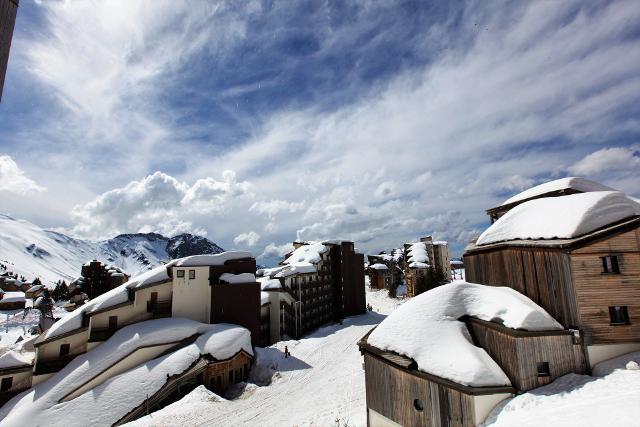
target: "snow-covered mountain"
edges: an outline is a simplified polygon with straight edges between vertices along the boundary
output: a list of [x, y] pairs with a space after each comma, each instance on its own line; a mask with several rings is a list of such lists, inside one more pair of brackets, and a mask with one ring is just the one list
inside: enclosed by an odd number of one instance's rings
[[38, 276], [48, 285], [60, 279], [72, 280], [79, 276], [82, 264], [90, 260], [95, 259], [117, 266], [129, 274], [134, 275], [152, 268], [167, 260], [197, 254], [220, 253], [223, 249], [206, 238], [189, 234], [182, 234], [169, 238], [156, 233], [123, 234], [109, 240], [94, 242], [73, 238], [61, 233], [43, 229], [27, 221], [15, 219], [9, 216], [0, 214], [0, 262], [6, 266], [8, 270], [23, 276], [30, 280]]

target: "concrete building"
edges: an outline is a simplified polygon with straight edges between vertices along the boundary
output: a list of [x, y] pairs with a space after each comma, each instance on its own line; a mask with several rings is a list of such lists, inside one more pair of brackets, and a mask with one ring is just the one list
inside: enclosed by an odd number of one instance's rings
[[450, 282], [452, 279], [451, 264], [450, 266], [451, 257], [447, 241], [433, 241], [431, 236], [421, 237], [419, 242], [403, 244], [405, 253], [403, 260], [405, 281], [407, 286], [407, 296], [411, 297], [416, 295], [420, 292], [419, 287], [419, 282], [425, 280], [430, 270], [440, 276], [444, 282]]

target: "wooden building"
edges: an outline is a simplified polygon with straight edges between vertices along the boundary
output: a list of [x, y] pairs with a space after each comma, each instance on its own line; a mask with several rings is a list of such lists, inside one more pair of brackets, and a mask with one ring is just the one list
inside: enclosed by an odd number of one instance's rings
[[[600, 192], [617, 195], [615, 208], [595, 213], [585, 210], [585, 218], [578, 226], [590, 231], [572, 238], [535, 239], [519, 238], [480, 244], [471, 243], [467, 246], [464, 257], [466, 281], [494, 286], [509, 286], [525, 295], [542, 307], [566, 328], [580, 330], [590, 366], [607, 359], [640, 349], [640, 215], [632, 213], [640, 211], [640, 206], [628, 198], [625, 203], [622, 193]], [[603, 218], [604, 212], [612, 212], [621, 216], [631, 213], [628, 217], [612, 221], [594, 229], [586, 228], [592, 222]], [[559, 222], [567, 213], [560, 210], [536, 214], [542, 223], [556, 217]], [[583, 196], [578, 194], [546, 200], [571, 205], [573, 198]], [[499, 220], [492, 227], [502, 226]], [[528, 205], [523, 205], [517, 209], [524, 210]]]
[[0, 289], [0, 310], [11, 310], [24, 309], [26, 304], [25, 296], [23, 292], [5, 292]]
[[129, 280], [129, 276], [120, 269], [116, 267], [108, 265], [96, 260], [83, 264], [81, 271], [82, 280], [77, 280], [73, 283], [75, 284], [72, 294], [83, 293], [87, 295], [90, 300], [121, 285]]
[[0, 0], [0, 101], [1, 101], [8, 62], [11, 44], [15, 23], [19, 2], [19, 0]]
[[433, 241], [431, 236], [421, 237], [419, 242], [415, 243], [405, 243], [403, 261], [405, 282], [407, 286], [407, 296], [412, 297], [419, 293], [419, 286], [418, 282], [425, 279], [430, 270], [437, 273], [447, 282], [452, 281], [452, 275], [450, 261], [451, 257], [447, 242], [443, 241]]
[[370, 287], [374, 289], [389, 289], [392, 282], [392, 278], [390, 270], [385, 264], [379, 263], [374, 264], [370, 265], [366, 268], [366, 272], [369, 277], [370, 281]]

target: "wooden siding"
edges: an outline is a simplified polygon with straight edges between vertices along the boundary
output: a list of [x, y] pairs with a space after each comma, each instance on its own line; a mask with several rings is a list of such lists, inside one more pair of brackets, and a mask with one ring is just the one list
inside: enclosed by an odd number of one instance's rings
[[[585, 341], [588, 345], [629, 342], [640, 342], [640, 227], [630, 231], [598, 241], [575, 250], [571, 254], [572, 275], [581, 316], [581, 325], [585, 334]], [[631, 325], [611, 325], [608, 306], [627, 306]], [[621, 274], [610, 274], [602, 273], [602, 256], [617, 255]]]
[[505, 286], [510, 287], [525, 295], [546, 310], [566, 328], [575, 327], [580, 324], [579, 312], [572, 282], [570, 258], [568, 254], [562, 251], [532, 248], [506, 248], [497, 250], [465, 254], [464, 258], [466, 281], [494, 286]]
[[[474, 426], [474, 409], [473, 396], [452, 389], [445, 386], [411, 374], [389, 364], [372, 355], [365, 353], [365, 374], [367, 407], [404, 426]], [[414, 399], [421, 399], [424, 410], [418, 411], [414, 406]]]
[[18, 7], [18, 0], [0, 0], [0, 98], [1, 100], [8, 61], [11, 44]]
[[[546, 384], [567, 373], [586, 373], [587, 369], [583, 348], [580, 344], [573, 344], [573, 338], [571, 334], [560, 331], [557, 335], [520, 332], [516, 335], [512, 335], [498, 327], [491, 327], [485, 322], [469, 319], [468, 324], [475, 342], [484, 349], [494, 359], [507, 375], [515, 387], [522, 391], [529, 390]], [[550, 375], [545, 377], [538, 377], [537, 366], [541, 362], [549, 362]]]

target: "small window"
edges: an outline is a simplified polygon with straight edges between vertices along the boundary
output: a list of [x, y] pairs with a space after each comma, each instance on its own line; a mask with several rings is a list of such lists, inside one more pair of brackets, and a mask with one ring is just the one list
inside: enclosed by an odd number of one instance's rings
[[626, 325], [630, 324], [627, 306], [610, 306], [609, 308], [610, 320], [611, 325]]
[[176, 273], [177, 278], [184, 278], [185, 276], [185, 270], [177, 270], [177, 275]]
[[414, 399], [414, 403], [413, 401], [414, 407], [415, 409], [420, 412], [424, 410], [424, 407], [422, 401], [419, 399]]
[[109, 330], [113, 331], [117, 330], [118, 326], [118, 316], [109, 316], [108, 323], [109, 321], [108, 326]]
[[0, 386], [0, 392], [4, 392], [9, 391], [12, 387], [13, 381], [13, 377], [4, 377], [6, 378], [2, 378]]
[[538, 363], [537, 364], [537, 373], [538, 377], [546, 377], [550, 376], [549, 362], [540, 362]]
[[618, 258], [618, 256], [606, 256], [601, 258], [602, 262], [602, 272], [605, 273], [619, 274], [620, 272]]
[[60, 347], [59, 355], [61, 359], [62, 358], [66, 356], [70, 353], [70, 344], [66, 343], [68, 344], [62, 344]]
[[196, 277], [196, 271], [194, 270], [189, 270], [189, 279], [192, 280], [196, 278], [195, 275]]

